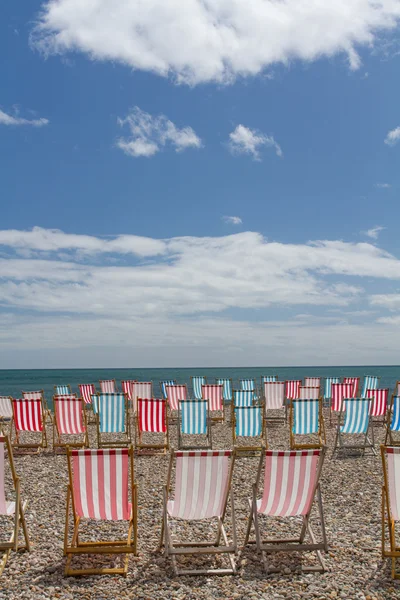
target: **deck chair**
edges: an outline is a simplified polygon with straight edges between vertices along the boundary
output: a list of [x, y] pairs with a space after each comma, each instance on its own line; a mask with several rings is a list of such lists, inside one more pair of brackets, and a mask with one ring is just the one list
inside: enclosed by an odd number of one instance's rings
[[71, 395], [71, 389], [70, 385], [55, 385], [54, 388], [55, 394], [53, 395], [58, 396], [64, 395], [68, 396]]
[[[391, 574], [393, 579], [400, 579], [400, 574], [396, 567], [396, 562], [400, 555], [400, 548], [396, 543], [396, 525], [400, 519], [400, 495], [398, 491], [400, 487], [400, 447], [388, 447], [381, 445], [381, 453], [383, 468], [384, 480], [384, 484], [382, 488], [382, 558], [391, 557]], [[386, 542], [387, 536], [389, 539], [389, 548], [386, 550]]]
[[153, 387], [152, 382], [145, 382], [134, 381], [132, 384], [132, 400], [133, 414], [136, 415], [137, 413], [137, 399], [140, 398], [149, 400], [153, 398]]
[[[167, 412], [167, 401], [164, 399], [147, 399], [137, 398], [137, 405], [136, 434], [135, 449], [140, 452], [156, 454], [161, 452], [165, 454], [169, 447], [168, 419]], [[143, 439], [143, 434], [151, 433], [153, 438], [155, 434], [162, 434], [162, 443], [157, 443], [158, 440], [145, 442]]]
[[352, 398], [353, 389], [353, 385], [350, 383], [345, 384], [341, 383], [336, 384], [334, 382], [331, 386], [331, 396], [332, 394], [330, 409], [330, 423], [332, 426], [332, 418], [334, 414], [338, 415], [342, 409], [342, 402], [344, 398]]
[[163, 380], [165, 381], [160, 381], [160, 390], [163, 398], [166, 399], [167, 399], [167, 395], [166, 388], [167, 385], [171, 386], [172, 385], [176, 385], [176, 380]]
[[122, 380], [121, 383], [121, 387], [122, 391], [127, 397], [130, 402], [132, 400], [133, 390], [133, 385], [135, 382], [135, 380]]
[[[265, 415], [266, 422], [275, 422], [287, 421], [287, 407], [285, 400], [286, 382], [264, 382], [264, 393]], [[284, 409], [284, 415], [273, 413], [271, 416], [267, 411], [280, 411], [281, 414]]]
[[285, 394], [287, 402], [288, 401], [299, 398], [300, 390], [299, 392], [302, 381], [300, 380], [288, 380], [284, 383], [286, 383]]
[[[211, 422], [209, 410], [209, 400], [201, 400], [191, 399], [179, 402], [178, 423], [178, 448], [182, 450], [207, 449], [212, 449], [212, 441]], [[188, 440], [188, 436], [202, 436], [194, 438]], [[205, 438], [205, 443], [200, 442]]]
[[[13, 531], [11, 536], [8, 541], [4, 541], [0, 540], [0, 576], [1, 576], [12, 550], [16, 551], [25, 550], [30, 551], [30, 542], [25, 517], [25, 512], [27, 505], [27, 501], [22, 502], [20, 494], [20, 480], [16, 473], [10, 440], [8, 436], [0, 436], [0, 516], [11, 517], [13, 520]], [[14, 501], [6, 501], [5, 478], [5, 448], [7, 451], [8, 459], [10, 467], [14, 493]], [[21, 527], [24, 539], [24, 545], [19, 541], [19, 528]]]
[[316, 387], [320, 388], [321, 386], [321, 378], [319, 377], [304, 377], [304, 387]]
[[179, 402], [184, 401], [188, 399], [188, 394], [187, 387], [184, 383], [183, 385], [179, 384], [180, 385], [166, 385], [166, 391], [170, 417], [176, 420], [179, 408]]
[[96, 389], [94, 384], [79, 384], [80, 396], [84, 401], [85, 405], [91, 405], [92, 403], [92, 396], [97, 394]]
[[[98, 412], [96, 421], [97, 425], [97, 434], [98, 448], [114, 447], [118, 447], [131, 444], [131, 435], [130, 422], [127, 397], [123, 393], [97, 394], [97, 410]], [[121, 434], [122, 439], [116, 439], [114, 435], [112, 437], [107, 434]]]
[[255, 393], [256, 389], [256, 384], [254, 379], [241, 379], [239, 380], [240, 388], [243, 390], [254, 391]]
[[299, 389], [299, 398], [297, 399], [309, 399], [318, 400], [320, 396], [320, 389], [318, 385], [318, 387], [304, 386], [300, 386]]
[[[290, 449], [307, 449], [320, 448], [326, 444], [326, 438], [324, 422], [322, 410], [322, 398], [303, 399], [291, 400], [290, 409]], [[295, 438], [300, 435], [302, 440], [307, 437], [306, 441], [299, 441]], [[309, 436], [315, 438], [309, 441]]]
[[400, 432], [400, 396], [392, 395], [389, 409], [387, 412], [386, 433], [385, 440], [385, 445], [389, 444], [391, 446], [395, 446], [400, 445], [400, 439], [396, 439], [393, 435], [393, 433]]
[[224, 422], [224, 411], [223, 390], [223, 386], [216, 384], [203, 384], [201, 387], [201, 399], [205, 400], [209, 400], [209, 409], [211, 417], [211, 420], [215, 422], [220, 421]]
[[202, 386], [206, 384], [207, 384], [207, 382], [206, 377], [200, 376], [192, 376], [191, 379], [193, 395], [195, 399], [202, 399]]
[[356, 398], [359, 392], [360, 377], [344, 377], [343, 379], [343, 383], [346, 384], [351, 384], [352, 386], [352, 393], [351, 398]]
[[216, 384], [218, 385], [222, 385], [223, 387], [223, 398], [224, 402], [228, 402], [230, 403], [232, 399], [232, 379], [226, 378], [219, 378], [221, 379], [216, 379]]
[[[325, 564], [320, 550], [327, 552], [328, 548], [319, 480], [325, 455], [325, 448], [311, 450], [287, 451], [267, 450], [261, 454], [256, 481], [253, 487], [253, 497], [249, 500], [250, 512], [245, 541], [245, 546], [249, 543], [256, 543], [257, 553], [261, 553], [264, 568], [267, 573], [279, 571], [279, 569], [269, 567], [266, 555], [275, 552], [315, 552], [320, 566], [303, 567], [302, 571], [325, 571]], [[287, 518], [299, 517], [302, 521], [300, 536], [295, 538], [262, 540], [260, 528], [261, 516]], [[318, 505], [322, 541], [318, 542], [311, 526], [310, 519], [315, 497]], [[261, 499], [257, 499], [264, 460], [265, 461], [263, 491]], [[255, 541], [249, 541], [252, 525], [255, 530]], [[307, 533], [311, 541], [306, 540]]]
[[370, 413], [372, 420], [372, 424], [378, 423], [384, 425], [386, 421], [386, 415], [388, 407], [389, 388], [379, 388], [374, 389], [367, 389], [364, 397], [372, 399], [372, 403]]
[[378, 389], [380, 377], [376, 376], [365, 376], [364, 379], [361, 397], [367, 397], [367, 390], [373, 390]]
[[[231, 485], [235, 456], [235, 452], [222, 450], [218, 451], [200, 451], [172, 451], [166, 484], [164, 488], [163, 511], [163, 517], [161, 533], [160, 548], [164, 545], [165, 556], [171, 557], [175, 575], [222, 574], [236, 574], [236, 563], [233, 555], [237, 553], [236, 528], [233, 494]], [[202, 521], [206, 519], [212, 519], [217, 521], [216, 535], [212, 541], [201, 541], [197, 542], [175, 541], [172, 536], [171, 521], [176, 519], [191, 521]], [[227, 554], [230, 562], [230, 568], [216, 568], [182, 569], [178, 567], [177, 557], [189, 555], [208, 555], [222, 554]], [[224, 524], [229, 496], [231, 501], [232, 527], [232, 544], [228, 539]], [[172, 468], [176, 461], [174, 499], [170, 499]]]
[[[259, 451], [266, 447], [266, 441], [265, 437], [266, 431], [264, 416], [264, 410], [262, 405], [239, 405], [233, 407], [232, 430], [233, 448], [240, 453], [245, 453]], [[244, 438], [245, 445], [238, 444], [238, 438]], [[251, 439], [258, 438], [257, 442], [253, 445], [247, 440]]]
[[101, 380], [99, 381], [100, 389], [101, 393], [117, 393], [117, 388], [115, 379], [110, 379], [112, 380]]
[[[64, 541], [64, 553], [67, 557], [65, 569], [65, 576], [101, 574], [116, 574], [127, 575], [129, 554], [137, 555], [137, 486], [134, 482], [133, 449], [131, 445], [129, 448], [123, 448], [92, 450], [87, 449], [73, 450], [67, 449], [69, 480], [67, 495], [66, 517]], [[79, 534], [79, 527], [82, 519], [91, 519], [113, 521], [129, 521], [127, 539], [111, 541], [81, 541]], [[125, 559], [122, 567], [106, 568], [86, 568], [76, 569], [71, 567], [72, 557], [80, 554], [114, 554], [125, 555]], [[69, 526], [70, 508], [73, 516], [73, 539], [69, 542]], [[131, 482], [131, 502], [129, 502], [129, 478]]]
[[338, 377], [327, 377], [325, 380], [324, 390], [324, 394], [323, 398], [325, 407], [326, 406], [330, 406], [331, 405], [332, 395], [332, 384], [336, 384], [340, 383], [340, 378]]
[[[67, 445], [71, 447], [88, 447], [89, 443], [86, 419], [86, 413], [83, 400], [74, 396], [62, 396], [53, 396], [54, 413], [53, 428], [53, 448], [65, 448]], [[66, 435], [67, 441], [64, 440]]]
[[[18, 451], [32, 451], [36, 449], [37, 453], [41, 449], [47, 447], [47, 440], [45, 422], [45, 415], [42, 400], [13, 399], [12, 403], [13, 409], [13, 423], [15, 431], [15, 437], [12, 447]], [[21, 437], [25, 435], [23, 432], [37, 433], [39, 438], [37, 442], [22, 442]]]
[[13, 416], [12, 403], [12, 396], [0, 396], [0, 431], [5, 433], [4, 428], [7, 422], [11, 425]]
[[253, 406], [255, 398], [255, 394], [253, 390], [246, 390], [240, 389], [242, 390], [233, 390], [232, 405], [232, 412], [235, 407]]
[[[370, 412], [372, 400], [363, 398], [351, 398], [342, 400], [342, 406], [338, 418], [337, 428], [332, 457], [337, 453], [351, 449], [357, 450], [361, 450], [363, 456], [365, 453], [365, 449], [368, 448], [376, 455], [374, 444], [374, 431], [371, 425]], [[342, 436], [353, 435], [362, 436], [363, 442], [359, 444], [345, 444]], [[369, 431], [371, 431], [371, 440], [368, 436]]]
[[265, 376], [261, 376], [261, 388], [263, 388], [263, 384], [266, 383], [277, 382], [278, 380], [278, 376], [274, 375], [269, 375]]
[[394, 392], [393, 392], [395, 396], [400, 396], [400, 381], [397, 381], [395, 385], [395, 387]]
[[47, 404], [43, 390], [38, 390], [36, 391], [22, 391], [22, 398], [28, 400], [40, 400], [42, 404], [43, 411], [46, 422], [48, 416], [51, 423], [52, 419], [52, 416]]

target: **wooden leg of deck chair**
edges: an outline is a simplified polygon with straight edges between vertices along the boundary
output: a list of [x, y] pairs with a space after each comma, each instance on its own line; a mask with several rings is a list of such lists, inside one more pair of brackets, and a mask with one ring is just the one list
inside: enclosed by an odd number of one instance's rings
[[249, 539], [251, 531], [251, 527], [253, 523], [253, 504], [251, 500], [249, 500], [249, 506], [250, 508], [248, 521], [244, 543], [242, 549], [242, 551], [249, 542]]
[[338, 440], [339, 436], [339, 430], [340, 426], [338, 423], [337, 430], [335, 438], [333, 450], [332, 452], [331, 459], [333, 458], [337, 449]]
[[[32, 550], [31, 549], [28, 531], [25, 518], [25, 511], [28, 504], [27, 500], [22, 504], [21, 500], [20, 502], [19, 515], [20, 523], [22, 527], [23, 532], [25, 541], [25, 545], [24, 549], [28, 551]], [[17, 549], [23, 549], [23, 547], [19, 545]]]
[[323, 508], [321, 491], [320, 484], [318, 484], [317, 491], [317, 497], [319, 516], [320, 516], [321, 530], [325, 552], [329, 551], [328, 550], [328, 544], [327, 539], [325, 522]]

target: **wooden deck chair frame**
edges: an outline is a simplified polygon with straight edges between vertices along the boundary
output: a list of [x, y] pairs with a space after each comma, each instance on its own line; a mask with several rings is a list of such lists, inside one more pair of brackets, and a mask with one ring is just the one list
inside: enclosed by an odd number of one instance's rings
[[[0, 436], [0, 443], [4, 443], [4, 448], [7, 452], [11, 473], [15, 495], [15, 506], [14, 513], [9, 516], [13, 518], [14, 523], [12, 533], [8, 541], [4, 541], [0, 540], [0, 577], [3, 572], [12, 550], [17, 552], [22, 550], [31, 551], [28, 531], [25, 518], [25, 512], [28, 502], [21, 499], [20, 488], [20, 479], [16, 472], [14, 462], [12, 448], [10, 441], [9, 436]], [[19, 532], [21, 526], [24, 539], [24, 544], [19, 544]]]
[[[11, 444], [13, 449], [16, 453], [25, 453], [23, 452], [32, 453], [35, 449], [38, 454], [42, 449], [47, 448], [48, 444], [47, 442], [46, 421], [46, 415], [42, 399], [41, 403], [42, 411], [42, 432], [33, 432], [22, 430], [17, 430], [16, 421], [14, 417], [12, 421], [14, 429], [14, 440]], [[23, 443], [20, 439], [20, 434], [24, 434], [26, 433], [32, 433], [37, 434], [41, 433], [41, 441], [37, 443]], [[13, 407], [15, 402], [21, 402], [25, 400], [17, 400], [13, 399]], [[10, 439], [11, 437], [11, 430], [10, 432]]]
[[[68, 446], [74, 448], [85, 447], [89, 447], [89, 443], [87, 421], [86, 415], [85, 404], [84, 399], [74, 397], [77, 402], [80, 401], [82, 409], [82, 417], [83, 425], [85, 429], [85, 433], [81, 434], [84, 438], [80, 441], [72, 442], [68, 441], [66, 442], [62, 441], [62, 436], [68, 436], [72, 435], [76, 436], [80, 434], [72, 434], [60, 433], [60, 428], [57, 415], [55, 403], [57, 401], [62, 400], [63, 396], [56, 396], [56, 394], [53, 398], [54, 413], [53, 426], [53, 448], [55, 452], [57, 448], [64, 449]], [[68, 399], [66, 397], [63, 398]]]
[[[163, 490], [163, 512], [160, 541], [159, 546], [159, 551], [164, 547], [165, 556], [171, 558], [175, 575], [184, 575], [215, 574], [219, 575], [236, 574], [237, 570], [236, 566], [236, 562], [232, 555], [237, 555], [237, 541], [236, 530], [235, 507], [232, 486], [232, 479], [233, 471], [236, 455], [235, 450], [230, 451], [230, 465], [226, 489], [226, 496], [221, 516], [217, 518], [217, 533], [214, 541], [200, 541], [196, 542], [180, 541], [176, 542], [172, 540], [172, 534], [170, 526], [170, 519], [168, 515], [167, 506], [171, 489], [171, 476], [176, 452], [173, 449], [171, 452], [166, 484]], [[210, 555], [227, 554], [230, 562], [231, 568], [209, 569], [178, 569], [177, 556], [200, 555]], [[231, 502], [232, 532], [232, 543], [230, 545], [224, 525], [224, 523], [229, 498]], [[221, 545], [221, 537], [223, 540], [225, 545]]]
[[47, 421], [47, 416], [52, 424], [52, 414], [48, 406], [46, 399], [45, 400], [44, 390], [42, 389], [43, 390], [26, 391], [22, 391], [22, 398], [25, 399], [30, 399], [23, 396], [26, 394], [41, 394], [42, 408], [45, 418], [45, 424]]
[[[152, 401], [156, 400], [165, 406], [165, 419], [164, 424], [166, 429], [165, 433], [159, 432], [147, 432], [140, 430], [139, 423], [139, 410], [137, 410], [137, 415], [135, 419], [135, 451], [140, 454], [150, 454], [154, 455], [159, 454], [166, 454], [169, 449], [169, 434], [168, 409], [167, 400], [163, 398], [159, 399], [145, 399], [137, 398], [137, 402], [142, 401]], [[148, 433], [152, 433], [152, 435], [163, 435], [164, 442], [159, 444], [143, 442], [143, 435]]]
[[395, 446], [400, 446], [400, 438], [396, 440], [393, 436], [393, 431], [391, 428], [391, 423], [393, 416], [394, 397], [397, 397], [394, 392], [391, 397], [390, 403], [387, 411], [386, 418], [386, 432], [384, 445]]
[[11, 411], [11, 414], [8, 416], [3, 415], [5, 414], [1, 414], [5, 411], [0, 411], [0, 435], [7, 435], [7, 432], [5, 430], [6, 423], [9, 427], [8, 431], [10, 435], [11, 433], [13, 421], [12, 398], [11, 396], [1, 396], [0, 399], [5, 401], [8, 400]]
[[[372, 399], [349, 398], [351, 399], [342, 399], [341, 409], [338, 415], [337, 429], [331, 458], [333, 458], [336, 452], [345, 452], [348, 450], [361, 450], [363, 457], [366, 449], [370, 449], [375, 456], [376, 456], [374, 437], [374, 429], [372, 425], [371, 417], [369, 417], [368, 425], [365, 434], [359, 433], [361, 434], [342, 433], [340, 430], [344, 421], [343, 417], [345, 416], [345, 400], [363, 400], [371, 403]], [[343, 444], [343, 436], [352, 435], [357, 435], [361, 436], [364, 435], [364, 444]], [[368, 435], [369, 431], [371, 433], [372, 442]]]
[[[128, 570], [128, 563], [130, 554], [137, 555], [137, 528], [138, 498], [137, 485], [134, 480], [134, 465], [133, 456], [134, 452], [131, 444], [128, 449], [129, 462], [130, 466], [130, 478], [128, 472], [128, 482], [131, 481], [131, 498], [132, 512], [129, 521], [127, 539], [123, 540], [82, 542], [79, 538], [79, 527], [82, 518], [76, 512], [73, 488], [73, 477], [71, 459], [72, 452], [67, 446], [67, 453], [69, 482], [67, 490], [66, 515], [64, 538], [64, 556], [67, 556], [64, 575], [69, 576], [116, 574], [122, 575], [126, 577]], [[71, 564], [73, 556], [81, 554], [125, 554], [124, 566], [121, 568], [95, 568], [77, 569], [71, 568]], [[70, 507], [72, 512], [74, 527], [72, 539], [70, 543], [68, 532], [69, 527]]]
[[[302, 525], [299, 537], [283, 539], [262, 539], [260, 528], [259, 515], [257, 509], [257, 497], [266, 451], [262, 452], [257, 473], [257, 477], [252, 489], [253, 493], [249, 503], [250, 511], [244, 545], [255, 544], [258, 553], [261, 553], [263, 566], [266, 573], [272, 573], [281, 571], [275, 568], [270, 568], [269, 569], [266, 554], [277, 552], [315, 552], [318, 560], [319, 566], [302, 567], [302, 572], [324, 572], [326, 568], [325, 562], [320, 551], [328, 552], [328, 545], [326, 533], [321, 491], [319, 482], [326, 451], [325, 447], [314, 451], [320, 452], [314, 488], [312, 494], [312, 498], [308, 513], [302, 516]], [[310, 517], [315, 501], [317, 499], [318, 508], [321, 528], [322, 542], [317, 542], [316, 538], [310, 523]], [[253, 523], [255, 531], [255, 540], [249, 540]], [[312, 543], [305, 543], [305, 537], [308, 532]], [[267, 517], [270, 518], [279, 518], [277, 517]]]
[[[232, 439], [233, 447], [237, 455], [241, 454], [252, 454], [264, 450], [268, 448], [267, 437], [267, 431], [265, 413], [264, 402], [254, 404], [250, 407], [236, 407], [232, 405], [232, 417], [231, 421], [232, 425]], [[254, 437], [260, 440], [260, 444], [253, 446], [248, 445], [244, 446], [241, 446], [236, 443], [238, 437], [236, 434], [236, 410], [242, 410], [247, 408], [258, 408], [261, 412], [262, 423], [261, 428], [261, 435]], [[249, 436], [239, 436], [249, 438]]]
[[[182, 451], [187, 450], [212, 450], [212, 433], [211, 420], [209, 408], [209, 401], [201, 399], [191, 399], [189, 400], [179, 401], [178, 416], [177, 424], [178, 440], [178, 449]], [[187, 402], [195, 403], [207, 403], [206, 418], [206, 438], [207, 444], [202, 445], [198, 444], [185, 444], [184, 441], [183, 436], [196, 435], [205, 435], [203, 434], [192, 434], [182, 433], [182, 416], [181, 405]]]
[[[294, 403], [308, 402], [304, 399], [291, 400], [290, 405], [289, 419], [290, 437], [290, 449], [297, 450], [301, 450], [322, 448], [326, 443], [326, 434], [323, 413], [323, 405], [322, 396], [320, 396], [318, 400], [319, 407], [318, 422], [318, 431], [316, 434], [318, 438], [318, 442], [313, 443], [311, 442], [299, 443], [297, 440], [297, 436], [302, 434], [296, 434], [293, 432], [294, 420]], [[303, 437], [311, 435], [316, 435], [314, 434], [305, 434]], [[317, 401], [314, 398], [313, 401]]]
[[[391, 558], [391, 575], [393, 579], [400, 579], [400, 573], [396, 568], [396, 562], [400, 557], [400, 546], [396, 545], [396, 520], [393, 518], [391, 509], [389, 493], [389, 482], [387, 462], [387, 453], [391, 451], [391, 448], [383, 445], [381, 445], [381, 454], [384, 479], [384, 484], [382, 487], [382, 502], [381, 507], [382, 529], [381, 546], [382, 558]], [[390, 548], [386, 550], [386, 534], [388, 534]], [[392, 448], [398, 450], [398, 446]]]
[[[98, 448], [119, 448], [128, 446], [132, 444], [131, 425], [130, 413], [128, 403], [127, 395], [120, 392], [116, 392], [117, 395], [123, 395], [125, 400], [125, 432], [109, 432], [105, 433], [100, 431], [100, 417], [99, 404], [97, 404], [96, 423]], [[116, 440], [105, 440], [101, 437], [105, 435], [110, 436], [110, 435], [125, 436], [125, 438]], [[99, 398], [102, 395], [107, 395], [107, 393], [99, 393], [95, 395]]]

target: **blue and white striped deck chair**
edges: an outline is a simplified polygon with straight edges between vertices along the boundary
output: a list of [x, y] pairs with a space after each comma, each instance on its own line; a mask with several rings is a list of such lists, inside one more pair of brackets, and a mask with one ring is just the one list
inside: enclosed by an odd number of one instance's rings
[[[232, 427], [233, 445], [236, 450], [244, 452], [260, 450], [266, 446], [264, 437], [265, 427], [263, 416], [263, 406], [236, 406], [234, 409]], [[237, 443], [239, 437], [242, 438], [260, 438], [258, 445], [241, 445]]]
[[216, 384], [218, 385], [222, 385], [223, 387], [223, 398], [224, 402], [231, 402], [232, 398], [232, 379], [223, 378], [221, 379], [216, 379]]
[[325, 406], [330, 404], [332, 397], [332, 384], [340, 383], [340, 378], [338, 377], [328, 377], [325, 379], [324, 392], [324, 402]]
[[207, 381], [206, 382], [206, 377], [200, 376], [193, 376], [191, 377], [192, 385], [193, 395], [195, 399], [202, 399], [202, 385], [206, 385]]
[[241, 389], [244, 390], [252, 391], [256, 391], [256, 385], [254, 379], [240, 379], [239, 381]]
[[[374, 445], [374, 432], [371, 424], [370, 411], [372, 400], [364, 398], [352, 398], [348, 399], [343, 399], [341, 410], [338, 417], [337, 431], [332, 457], [336, 451], [352, 449], [361, 450], [364, 455], [365, 449], [369, 447], [376, 456]], [[357, 444], [344, 444], [343, 437], [349, 435], [353, 436], [357, 435], [363, 437], [363, 443]], [[371, 441], [368, 435], [369, 431], [371, 431]], [[343, 421], [343, 425], [339, 424]]]
[[379, 385], [379, 379], [381, 379], [377, 376], [365, 376], [364, 379], [363, 385], [363, 389], [361, 395], [363, 398], [367, 397], [367, 390], [374, 390], [378, 389]]
[[[296, 399], [291, 401], [290, 408], [290, 449], [306, 449], [321, 448], [326, 441], [324, 422], [322, 412], [322, 398], [317, 399]], [[317, 436], [317, 440], [297, 442], [295, 436]]]
[[[178, 418], [178, 445], [179, 449], [189, 450], [192, 449], [212, 448], [211, 430], [211, 426], [209, 410], [209, 400], [192, 400], [179, 401]], [[196, 438], [192, 443], [185, 443], [184, 435], [206, 436], [206, 443], [202, 443], [201, 438]]]
[[71, 395], [71, 389], [70, 385], [56, 385], [54, 386], [55, 394], [53, 394], [57, 396], [66, 395]]
[[253, 406], [255, 397], [254, 391], [250, 390], [245, 390], [233, 390], [233, 398], [232, 402], [234, 407], [244, 407]]
[[167, 399], [167, 393], [166, 388], [167, 384], [169, 386], [176, 385], [176, 380], [163, 380], [165, 381], [160, 381], [160, 390], [164, 399]]
[[[123, 444], [127, 444], [131, 443], [130, 421], [128, 414], [128, 403], [127, 396], [122, 393], [101, 393], [97, 395], [97, 429], [98, 447], [111, 447], [115, 446], [119, 447]], [[115, 436], [104, 438], [104, 434], [123, 434], [123, 441], [120, 435], [117, 441]]]
[[263, 384], [267, 382], [267, 383], [276, 382], [278, 381], [278, 376], [274, 375], [268, 375], [266, 376], [261, 376], [261, 388], [263, 388]]
[[386, 432], [385, 441], [385, 445], [394, 446], [400, 445], [400, 439], [396, 440], [393, 436], [393, 432], [400, 432], [400, 396], [392, 395], [391, 401], [389, 409], [387, 413]]

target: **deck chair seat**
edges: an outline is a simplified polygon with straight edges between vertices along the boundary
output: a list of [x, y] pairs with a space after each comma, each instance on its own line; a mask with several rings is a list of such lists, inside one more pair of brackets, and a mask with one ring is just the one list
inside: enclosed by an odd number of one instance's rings
[[[350, 398], [342, 400], [342, 406], [338, 416], [338, 422], [332, 457], [337, 453], [350, 450], [354, 450], [361, 451], [364, 456], [365, 450], [369, 449], [376, 455], [374, 444], [374, 432], [370, 419], [371, 400], [364, 398]], [[358, 443], [344, 443], [344, 436], [361, 437], [362, 442]], [[371, 432], [371, 440], [369, 437], [369, 432]]]
[[117, 392], [117, 388], [115, 379], [112, 379], [108, 380], [100, 380], [99, 383], [100, 387], [100, 391], [103, 393], [115, 393]]
[[[290, 449], [309, 449], [322, 447], [326, 442], [325, 429], [322, 408], [322, 398], [312, 399], [304, 399], [292, 400], [290, 406]], [[298, 440], [298, 436], [301, 436], [301, 441]]]
[[[43, 401], [39, 399], [13, 399], [12, 403], [13, 409], [13, 422], [15, 433], [15, 437], [12, 443], [13, 448], [18, 452], [31, 452], [35, 450], [38, 452], [42, 449], [47, 447], [47, 439], [45, 423], [45, 412], [43, 408]], [[22, 436], [25, 436], [24, 432], [37, 433], [37, 442], [26, 442], [22, 441]]]
[[160, 390], [162, 395], [164, 399], [167, 399], [167, 395], [166, 386], [176, 385], [176, 380], [162, 380], [164, 381], [160, 381]]
[[218, 384], [203, 384], [201, 387], [201, 399], [209, 401], [209, 410], [212, 422], [220, 421], [224, 421], [224, 411], [223, 390], [223, 386]]
[[[385, 445], [395, 446], [400, 445], [400, 438], [396, 439], [397, 434], [400, 432], [400, 396], [396, 395], [392, 395], [389, 409], [387, 412], [386, 428]], [[392, 435], [396, 433], [396, 436]]]
[[304, 380], [304, 387], [316, 387], [320, 388], [321, 386], [321, 378], [319, 377], [305, 377]]
[[187, 450], [208, 449], [212, 449], [212, 437], [209, 404], [209, 400], [201, 400], [191, 399], [179, 402], [178, 423], [178, 446], [180, 450]]
[[352, 387], [351, 395], [348, 397], [352, 398], [356, 398], [359, 392], [360, 377], [344, 377], [343, 379], [343, 383], [346, 384], [350, 384]]
[[332, 398], [332, 384], [336, 384], [340, 383], [340, 378], [338, 377], [327, 377], [326, 379], [325, 377], [324, 389], [324, 393], [323, 397], [324, 403], [325, 406], [330, 405]]
[[220, 378], [216, 379], [216, 385], [222, 385], [223, 387], [223, 398], [224, 402], [231, 402], [232, 398], [232, 380], [229, 378]]
[[186, 384], [176, 384], [174, 385], [166, 385], [165, 387], [167, 398], [169, 413], [171, 420], [177, 421], [176, 420], [178, 416], [179, 403], [188, 399], [188, 392]]
[[379, 388], [379, 383], [380, 377], [376, 376], [365, 376], [364, 378], [363, 387], [361, 395], [361, 397], [367, 397], [367, 390], [374, 390]]
[[[141, 453], [166, 453], [169, 447], [168, 425], [167, 404], [166, 399], [147, 399], [137, 398], [136, 438], [135, 449]], [[154, 434], [161, 434], [162, 439], [157, 442], [144, 441], [143, 436], [149, 433]]]
[[[285, 402], [286, 382], [264, 382], [264, 396], [265, 418], [267, 423], [272, 423], [287, 422], [287, 405]], [[271, 411], [273, 412], [271, 416]]]
[[53, 394], [57, 396], [66, 395], [71, 395], [71, 389], [70, 385], [57, 385], [55, 387], [54, 385], [55, 394]]
[[[96, 418], [98, 447], [102, 448], [127, 445], [131, 445], [131, 431], [127, 396], [122, 393], [103, 393], [98, 394], [94, 402], [97, 408], [97, 414]], [[118, 440], [115, 434], [120, 434]], [[108, 434], [114, 434], [112, 437]]]
[[[266, 447], [266, 431], [264, 415], [264, 409], [263, 405], [241, 405], [233, 407], [233, 416], [232, 429], [233, 447], [237, 453], [252, 453], [257, 452]], [[243, 444], [239, 443], [241, 440]]]
[[192, 376], [191, 379], [192, 386], [193, 396], [196, 399], [202, 399], [202, 386], [207, 384], [207, 381], [206, 377], [202, 376]]
[[53, 429], [53, 446], [54, 450], [68, 446], [73, 447], [81, 447], [89, 445], [88, 433], [87, 429], [85, 405], [83, 399], [78, 399], [73, 395], [69, 396], [54, 396], [53, 401], [54, 410]]
[[372, 423], [375, 424], [375, 423], [383, 425], [385, 423], [388, 406], [389, 388], [375, 388], [373, 389], [367, 389], [364, 397], [369, 398], [372, 400], [370, 412], [370, 416], [372, 417]]
[[137, 413], [137, 399], [140, 398], [149, 400], [153, 398], [153, 385], [151, 381], [147, 382], [137, 381], [132, 381], [132, 394], [131, 403], [133, 410], [133, 414], [136, 415]]
[[345, 410], [345, 406], [343, 406], [343, 399], [348, 398], [353, 398], [353, 392], [354, 388], [353, 384], [349, 383], [332, 383], [331, 388], [331, 394], [330, 417], [330, 424], [332, 424], [332, 418], [334, 414], [339, 415], [342, 409]]

